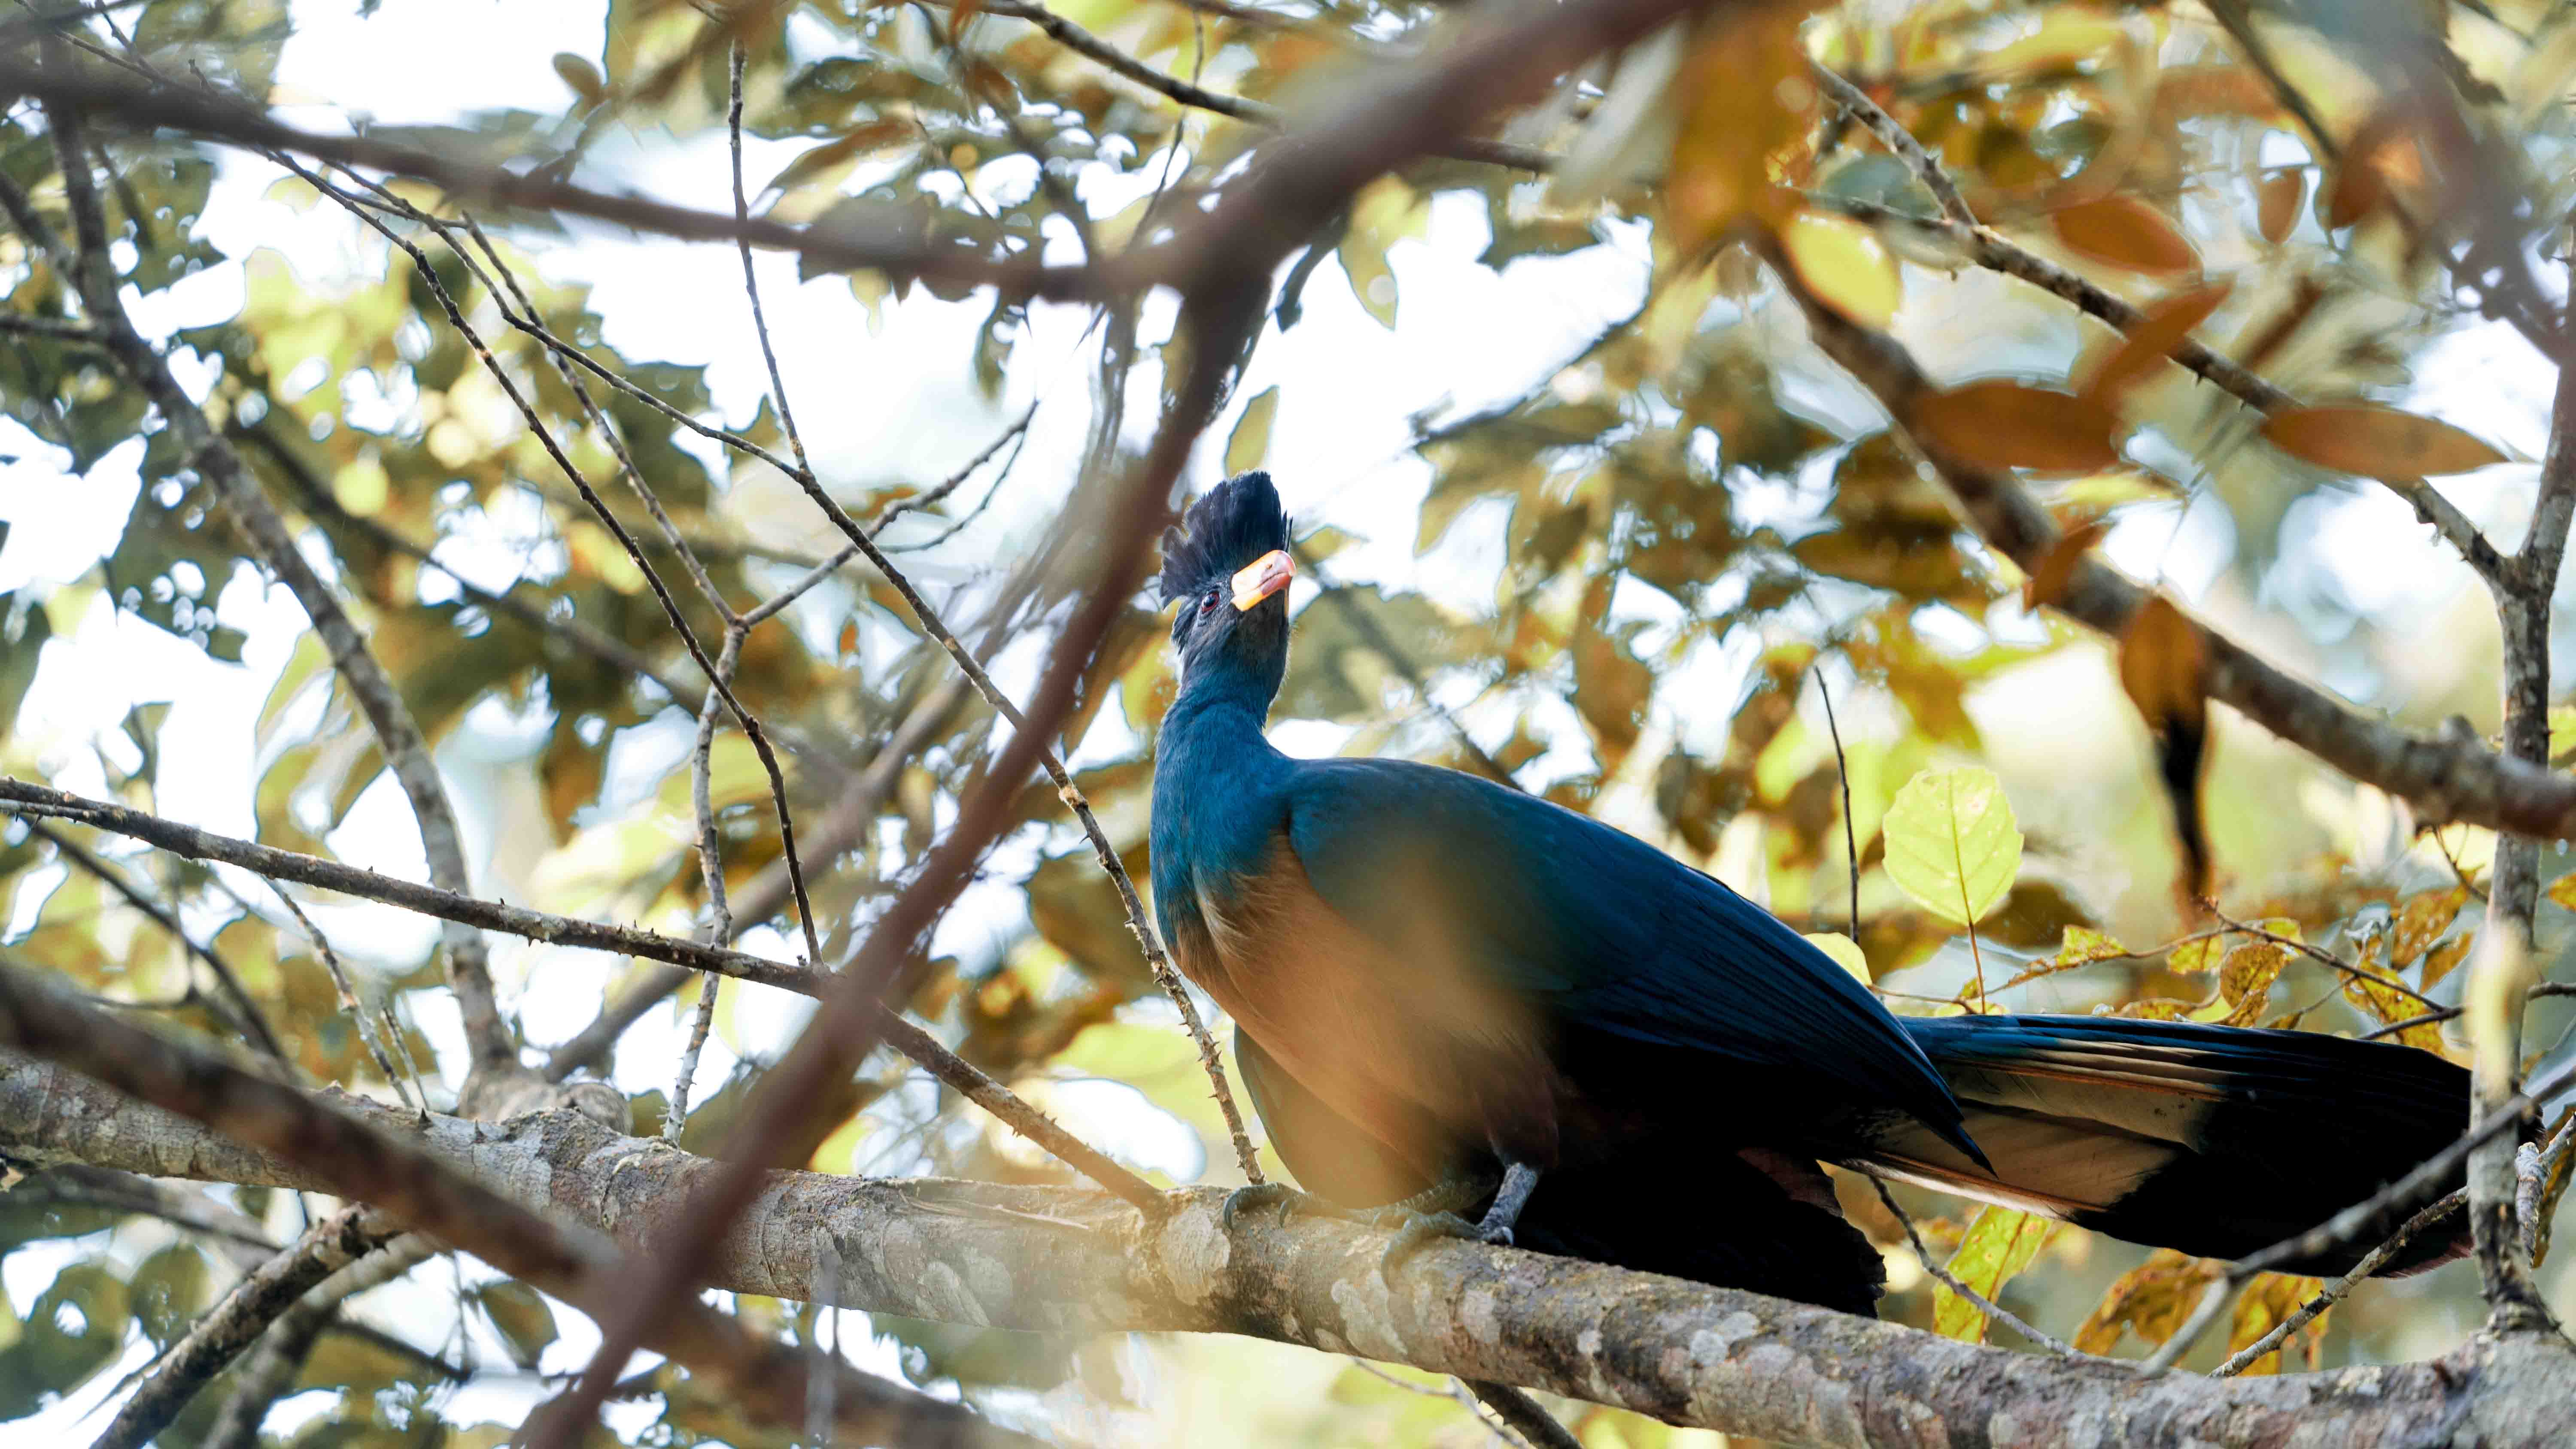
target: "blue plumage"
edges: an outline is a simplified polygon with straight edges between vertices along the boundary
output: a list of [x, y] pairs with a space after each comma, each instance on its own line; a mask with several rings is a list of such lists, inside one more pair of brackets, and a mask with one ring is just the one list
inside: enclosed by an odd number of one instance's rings
[[[1346, 1202], [1511, 1170], [1487, 1226], [1512, 1223], [1526, 1244], [1866, 1311], [1879, 1283], [1878, 1255], [1841, 1218], [1816, 1159], [1855, 1164], [2197, 1251], [2244, 1251], [2329, 1214], [2408, 1167], [2465, 1109], [2465, 1072], [2423, 1052], [2302, 1035], [2048, 1017], [1904, 1022], [1789, 928], [1713, 879], [1602, 823], [1478, 778], [1409, 761], [1287, 758], [1262, 733], [1287, 665], [1287, 522], [1269, 477], [1251, 472], [1213, 489], [1165, 539], [1161, 593], [1175, 614], [1182, 683], [1159, 734], [1151, 841], [1156, 908], [1179, 964], [1237, 1020], [1242, 1067], [1264, 1123], [1301, 1180]], [[2374, 1102], [2378, 1122], [2403, 1124], [2372, 1141], [2313, 1129], [2337, 1092]], [[2267, 1185], [2261, 1214], [2222, 1205], [2249, 1173]], [[2330, 1137], [2341, 1155], [2331, 1169], [2306, 1170]], [[2448, 1251], [2437, 1233], [2409, 1267]]]

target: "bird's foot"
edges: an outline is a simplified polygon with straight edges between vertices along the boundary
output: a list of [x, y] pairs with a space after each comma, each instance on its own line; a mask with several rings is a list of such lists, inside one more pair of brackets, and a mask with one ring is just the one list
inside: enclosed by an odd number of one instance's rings
[[1386, 1209], [1379, 1214], [1380, 1225], [1395, 1228], [1395, 1237], [1380, 1257], [1380, 1275], [1390, 1277], [1410, 1258], [1437, 1241], [1455, 1239], [1510, 1247], [1515, 1239], [1510, 1225], [1487, 1222], [1473, 1222], [1455, 1212], [1417, 1212], [1400, 1209]]
[[1238, 1217], [1244, 1213], [1275, 1209], [1279, 1225], [1284, 1226], [1298, 1213], [1328, 1216], [1349, 1216], [1347, 1211], [1312, 1195], [1281, 1183], [1249, 1184], [1230, 1193], [1221, 1206], [1221, 1224], [1229, 1234], [1235, 1230]]

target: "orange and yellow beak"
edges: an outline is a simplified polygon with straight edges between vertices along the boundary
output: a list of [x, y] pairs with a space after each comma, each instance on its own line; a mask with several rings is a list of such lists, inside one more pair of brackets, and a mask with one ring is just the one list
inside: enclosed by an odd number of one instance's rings
[[1273, 550], [1235, 574], [1232, 579], [1232, 600], [1238, 611], [1248, 611], [1266, 599], [1284, 590], [1294, 577], [1295, 571], [1292, 555], [1283, 550]]

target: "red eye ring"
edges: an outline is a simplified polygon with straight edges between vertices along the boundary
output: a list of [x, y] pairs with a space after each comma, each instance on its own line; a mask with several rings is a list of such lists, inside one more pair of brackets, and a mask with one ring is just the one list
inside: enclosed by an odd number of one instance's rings
[[1200, 607], [1200, 612], [1204, 614], [1214, 611], [1221, 595], [1218, 590], [1211, 589], [1203, 598]]

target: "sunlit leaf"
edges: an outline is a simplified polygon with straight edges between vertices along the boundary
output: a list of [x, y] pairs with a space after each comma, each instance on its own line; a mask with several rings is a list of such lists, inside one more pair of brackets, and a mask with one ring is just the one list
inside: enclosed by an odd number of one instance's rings
[[1988, 380], [1922, 396], [1913, 403], [1907, 421], [1928, 445], [1972, 464], [1993, 468], [2024, 467], [2047, 471], [2088, 471], [2108, 468], [2120, 459], [2114, 436], [2121, 430], [2119, 420], [2102, 401], [2001, 380]]
[[2124, 1330], [2134, 1333], [2150, 1347], [2162, 1345], [2176, 1332], [2198, 1303], [2206, 1287], [2218, 1275], [2219, 1265], [2168, 1249], [2157, 1249], [2143, 1265], [2126, 1273], [2113, 1284], [2070, 1340], [2080, 1352], [2105, 1356], [2118, 1347]]
[[1267, 455], [1272, 427], [1278, 408], [1280, 388], [1274, 385], [1263, 390], [1247, 402], [1227, 441], [1224, 466], [1229, 476], [1259, 467]]
[[[2261, 1273], [2239, 1294], [2234, 1309], [2228, 1343], [2230, 1353], [2249, 1347], [2286, 1320], [2324, 1289], [2323, 1279], [2312, 1276]], [[2283, 1343], [2282, 1347], [2256, 1360], [2242, 1371], [2256, 1377], [2281, 1372], [2284, 1352], [2304, 1352], [2312, 1369], [2327, 1327], [2331, 1311], [2321, 1313]]]
[[2397, 909], [2391, 930], [2388, 960], [2392, 967], [2402, 968], [2412, 963], [2438, 941], [2471, 897], [2465, 885], [2443, 889], [2420, 892], [2406, 899]]
[[572, 89], [585, 105], [595, 105], [607, 97], [606, 83], [594, 63], [585, 57], [568, 52], [559, 52], [551, 59], [551, 66], [557, 76]]
[[[2060, 1226], [2057, 1222], [2013, 1209], [1989, 1205], [1979, 1208], [1947, 1265], [1948, 1273], [1991, 1302], [1997, 1300], [2004, 1284], [2028, 1267]], [[1986, 1311], [1942, 1285], [1935, 1289], [1934, 1329], [1944, 1336], [1969, 1342], [1983, 1342], [1989, 1326]]]
[[1896, 262], [1874, 229], [1848, 217], [1811, 208], [1800, 211], [1782, 230], [1780, 242], [1805, 283], [1818, 298], [1853, 321], [1872, 328], [1884, 328], [1893, 318], [1902, 299], [1902, 281]]
[[2473, 435], [2451, 425], [2396, 409], [2360, 404], [2342, 404], [2283, 410], [2267, 417], [2258, 431], [2274, 446], [2302, 460], [2330, 470], [2393, 481], [2468, 471], [2507, 460], [2506, 455]]
[[2253, 942], [2230, 949], [2220, 966], [2220, 994], [2231, 1008], [2224, 1019], [2231, 1025], [2250, 1026], [2260, 1020], [2272, 984], [2292, 958], [2288, 949], [2274, 942]]
[[2465, 960], [2475, 942], [2475, 932], [2467, 932], [2431, 950], [2425, 957], [2421, 975], [2421, 988], [2429, 993], [2435, 985]]
[[1899, 791], [1882, 822], [1888, 875], [1907, 895], [1926, 910], [1956, 925], [1969, 925], [1984, 917], [2009, 892], [2019, 865], [2023, 841], [2010, 804], [1995, 773], [1977, 766], [1919, 772]]
[[1805, 935], [1805, 939], [1845, 969], [1864, 985], [1871, 984], [1872, 978], [1863, 950], [1849, 936], [1836, 932], [1812, 932]]

